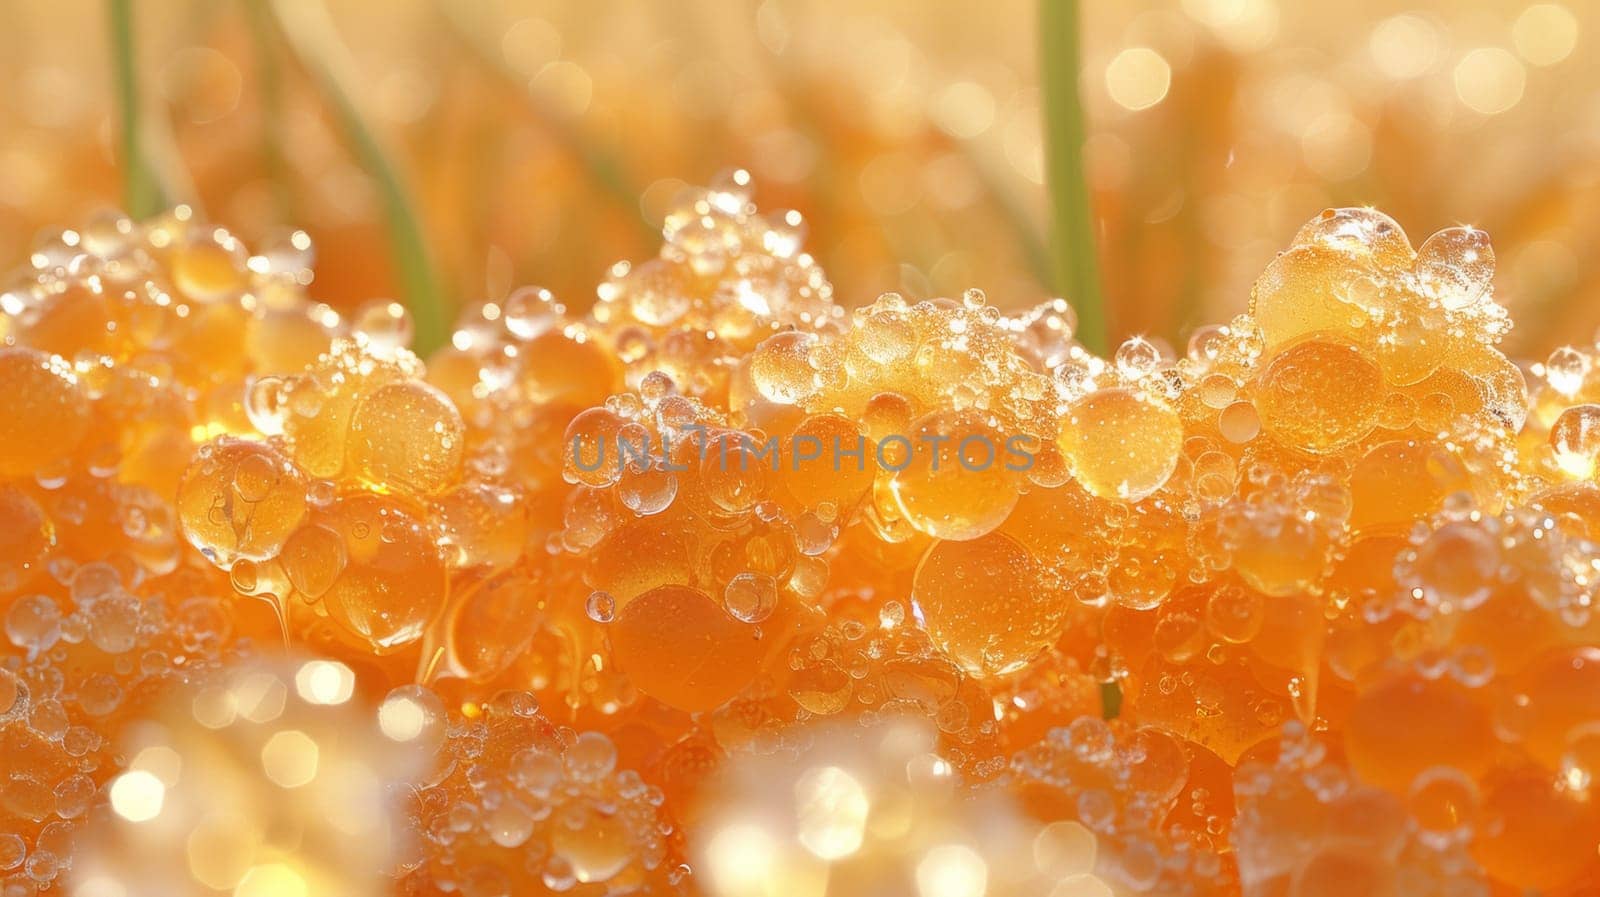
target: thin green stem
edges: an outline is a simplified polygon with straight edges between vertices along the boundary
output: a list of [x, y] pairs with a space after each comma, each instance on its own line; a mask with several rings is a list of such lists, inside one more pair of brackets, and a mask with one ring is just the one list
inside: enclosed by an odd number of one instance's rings
[[1077, 340], [1091, 351], [1104, 356], [1109, 349], [1108, 322], [1098, 273], [1094, 223], [1084, 165], [1085, 119], [1079, 81], [1081, 67], [1079, 0], [1039, 0], [1040, 55], [1047, 181], [1052, 219], [1051, 238], [1056, 288], [1073, 306], [1078, 316]]
[[352, 65], [323, 4], [315, 0], [273, 0], [272, 7], [283, 35], [304, 68], [312, 75], [339, 121], [360, 162], [377, 186], [384, 210], [384, 221], [402, 296], [413, 317], [415, 326], [414, 349], [423, 356], [444, 345], [448, 338], [446, 302], [431, 261], [415, 207], [394, 163], [354, 102], [348, 85], [353, 84]]
[[140, 126], [140, 94], [134, 48], [131, 0], [108, 0], [110, 35], [117, 100], [120, 122], [120, 143], [124, 185], [124, 202], [130, 215], [138, 219], [150, 217], [160, 211], [164, 203], [160, 189], [145, 155]]

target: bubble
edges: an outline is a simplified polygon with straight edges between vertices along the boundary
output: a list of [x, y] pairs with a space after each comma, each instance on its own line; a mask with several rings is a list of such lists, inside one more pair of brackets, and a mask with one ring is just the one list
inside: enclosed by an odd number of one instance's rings
[[1482, 817], [1495, 821], [1494, 827], [1484, 826], [1474, 839], [1473, 855], [1493, 880], [1511, 887], [1529, 890], [1551, 890], [1567, 883], [1580, 881], [1590, 863], [1591, 841], [1597, 829], [1592, 815], [1574, 795], [1554, 786], [1546, 770], [1530, 768], [1509, 772], [1484, 783]]
[[535, 822], [530, 811], [520, 802], [511, 798], [490, 811], [485, 819], [485, 825], [490, 838], [496, 845], [507, 848], [517, 848], [526, 843], [533, 832]]
[[171, 271], [174, 285], [189, 297], [204, 301], [215, 301], [235, 295], [245, 287], [245, 254], [239, 242], [221, 230], [193, 238], [176, 247], [171, 260]]
[[1352, 769], [1366, 781], [1399, 792], [1406, 790], [1420, 773], [1432, 766], [1451, 766], [1468, 776], [1475, 776], [1489, 765], [1494, 738], [1487, 711], [1473, 699], [1465, 688], [1447, 679], [1427, 679], [1412, 675], [1399, 675], [1366, 690], [1357, 699], [1344, 734], [1344, 744]]
[[337, 533], [342, 541], [345, 564], [321, 597], [330, 619], [379, 650], [392, 650], [420, 639], [428, 618], [448, 594], [447, 568], [425, 518], [415, 509], [394, 498], [370, 494], [358, 494], [341, 498], [330, 511], [318, 516], [317, 525]]
[[562, 444], [563, 458], [563, 476], [568, 482], [600, 487], [609, 486], [616, 482], [622, 471], [622, 450], [618, 437], [625, 423], [615, 414], [606, 408], [591, 408], [576, 415], [567, 426]]
[[375, 300], [364, 304], [354, 312], [351, 321], [353, 331], [365, 337], [371, 347], [383, 354], [392, 355], [396, 350], [408, 348], [414, 336], [414, 320], [409, 311], [397, 301]]
[[1438, 231], [1419, 247], [1415, 268], [1417, 276], [1428, 293], [1445, 308], [1455, 310], [1472, 306], [1488, 293], [1495, 270], [1495, 256], [1487, 233], [1472, 227], [1454, 227]]
[[[58, 814], [64, 819], [73, 819], [81, 817], [91, 809], [98, 792], [97, 787], [92, 779], [85, 775], [68, 776], [55, 787], [55, 794]], [[4, 857], [0, 856], [0, 868], [4, 867]], [[0, 848], [0, 854], [5, 852]]]
[[1125, 388], [1111, 388], [1091, 393], [1074, 404], [1062, 423], [1059, 440], [1061, 449], [1070, 462], [1074, 477], [1091, 493], [1103, 498], [1139, 501], [1162, 487], [1176, 468], [1183, 438], [1181, 422], [1176, 413], [1166, 405]]
[[879, 618], [882, 628], [891, 629], [903, 624], [905, 617], [905, 607], [898, 601], [889, 601], [880, 610]]
[[870, 361], [882, 365], [891, 365], [908, 359], [915, 350], [918, 337], [915, 328], [903, 312], [897, 309], [873, 307], [866, 311], [860, 323], [856, 341], [859, 349]]
[[444, 743], [448, 717], [443, 704], [434, 693], [418, 685], [405, 685], [394, 688], [386, 695], [377, 710], [377, 723], [382, 734], [393, 741], [413, 746], [423, 755], [432, 755]]
[[798, 331], [787, 331], [770, 337], [758, 345], [751, 357], [750, 372], [756, 389], [766, 400], [782, 405], [800, 404], [815, 391], [815, 370], [811, 367], [810, 354], [816, 340], [814, 335]]
[[15, 674], [8, 671], [0, 671], [0, 720], [9, 720], [19, 715], [26, 709], [27, 693], [27, 687], [17, 678]]
[[1387, 881], [1392, 875], [1380, 860], [1349, 848], [1331, 845], [1320, 849], [1302, 864], [1294, 876], [1292, 888], [1288, 893], [1293, 897], [1336, 897], [1341, 894], [1358, 893], [1376, 894], [1384, 892]]
[[1493, 655], [1483, 646], [1470, 645], [1461, 648], [1452, 655], [1450, 662], [1450, 674], [1459, 682], [1471, 688], [1478, 688], [1490, 684], [1494, 679], [1496, 670]]
[[1223, 438], [1236, 445], [1243, 445], [1254, 439], [1261, 432], [1261, 420], [1256, 406], [1251, 401], [1236, 401], [1227, 405], [1218, 416], [1218, 431]]
[[1427, 769], [1420, 773], [1412, 784], [1409, 795], [1410, 809], [1424, 840], [1437, 845], [1449, 844], [1470, 836], [1478, 810], [1479, 797], [1475, 784], [1458, 770], [1441, 766]]
[[671, 325], [683, 318], [692, 308], [691, 282], [685, 266], [671, 264], [661, 259], [653, 259], [634, 269], [629, 280], [630, 288], [627, 295], [631, 312], [640, 321], [653, 326]]
[[735, 576], [728, 584], [724, 593], [724, 604], [729, 613], [746, 623], [759, 623], [768, 618], [776, 607], [778, 598], [776, 583], [771, 576], [754, 573], [742, 573]]
[[1255, 403], [1264, 430], [1287, 445], [1319, 453], [1335, 451], [1366, 436], [1376, 425], [1383, 394], [1383, 379], [1376, 365], [1353, 346], [1313, 339], [1279, 352], [1262, 372]]
[[1561, 776], [1568, 787], [1578, 791], [1587, 791], [1593, 788], [1600, 773], [1600, 721], [1577, 725], [1567, 735], [1560, 765]]
[[1427, 440], [1391, 440], [1372, 447], [1357, 463], [1350, 476], [1352, 507], [1349, 525], [1356, 530], [1373, 530], [1386, 526], [1403, 526], [1438, 509], [1447, 496], [1468, 487], [1468, 479], [1457, 462], [1440, 446]]
[[638, 515], [649, 515], [661, 513], [671, 505], [678, 492], [678, 479], [676, 474], [666, 469], [664, 464], [635, 465], [630, 463], [623, 468], [616, 486], [616, 493], [624, 506]]
[[854, 679], [836, 663], [823, 660], [803, 667], [795, 671], [788, 681], [787, 694], [800, 706], [809, 712], [824, 716], [840, 713], [848, 706], [854, 690]]
[[976, 676], [1002, 675], [1018, 670], [1058, 636], [1068, 608], [1062, 597], [1041, 588], [1035, 560], [1012, 538], [997, 532], [969, 541], [936, 542], [917, 568], [910, 597], [915, 614], [933, 639], [960, 666]]
[[52, 599], [44, 595], [35, 595], [19, 599], [12, 603], [5, 616], [5, 633], [11, 644], [27, 652], [30, 660], [51, 649], [61, 637], [62, 627], [62, 617], [60, 609]]
[[439, 498], [434, 507], [438, 517], [442, 546], [452, 567], [459, 569], [482, 567], [497, 570], [512, 566], [523, 555], [529, 532], [528, 510], [525, 497], [518, 492], [489, 482], [470, 481], [462, 483]]
[[683, 585], [666, 585], [647, 591], [622, 606], [609, 630], [615, 663], [641, 691], [673, 707], [690, 712], [715, 708], [744, 689], [754, 677], [763, 649], [757, 634], [750, 626], [736, 619], [702, 591]]
[[91, 404], [68, 365], [59, 358], [28, 348], [0, 347], [0, 477], [26, 476], [69, 457], [87, 435], [90, 424]]
[[586, 614], [592, 620], [598, 623], [610, 623], [614, 618], [616, 601], [609, 593], [602, 591], [593, 591], [586, 600]]
[[1407, 270], [1412, 267], [1416, 255], [1402, 226], [1388, 215], [1372, 208], [1339, 208], [1326, 210], [1302, 227], [1293, 238], [1293, 245], [1322, 247], [1358, 257], [1368, 257], [1380, 268], [1388, 270]]
[[1199, 398], [1207, 407], [1218, 410], [1225, 408], [1235, 400], [1238, 390], [1238, 383], [1231, 377], [1221, 374], [1209, 374], [1199, 382], [1197, 390]]
[[1242, 644], [1251, 641], [1261, 631], [1265, 618], [1265, 609], [1262, 596], [1253, 590], [1235, 586], [1223, 586], [1211, 594], [1206, 603], [1205, 621], [1210, 631], [1223, 640], [1235, 644]]
[[507, 330], [519, 339], [528, 340], [534, 338], [559, 325], [565, 310], [549, 290], [538, 287], [522, 287], [513, 292], [502, 305], [502, 319]]
[[1564, 410], [1551, 427], [1549, 439], [1557, 469], [1573, 479], [1592, 479], [1600, 467], [1600, 405], [1585, 404], [1573, 406]]
[[0, 595], [8, 595], [23, 588], [36, 579], [43, 570], [46, 557], [57, 541], [54, 526], [38, 503], [28, 494], [10, 486], [0, 486], [0, 533], [4, 534], [0, 539]]
[[1590, 361], [1587, 355], [1569, 346], [1556, 348], [1545, 361], [1545, 377], [1551, 388], [1568, 399], [1575, 397], [1582, 387], [1591, 367]]
[[[789, 463], [778, 472], [778, 484], [796, 508], [814, 509], [827, 503], [846, 514], [860, 503], [871, 488], [876, 467], [873, 444], [866, 437], [860, 424], [840, 414], [820, 414], [807, 417], [797, 425], [793, 433], [784, 443], [791, 448]], [[804, 461], [797, 459], [802, 449], [808, 454], [815, 450], [816, 458]]]
[[324, 595], [343, 571], [347, 560], [344, 540], [338, 531], [322, 525], [310, 524], [297, 529], [285, 542], [279, 561], [290, 583], [306, 599], [315, 601]]
[[446, 395], [425, 382], [408, 381], [386, 385], [359, 400], [351, 420], [347, 449], [349, 465], [354, 473], [376, 486], [399, 489], [414, 495], [431, 495], [443, 491], [460, 477], [465, 447], [465, 427], [459, 413]]
[[[973, 411], [936, 411], [915, 420], [904, 436], [887, 438], [878, 444], [879, 464], [894, 470], [890, 483], [893, 497], [904, 518], [919, 531], [942, 539], [975, 539], [1000, 525], [1015, 505], [1022, 480], [1016, 467], [1023, 463], [1013, 449], [1026, 450], [1026, 445], [1011, 442], [980, 414]], [[909, 449], [897, 459], [888, 458], [895, 448]]]
[[1137, 381], [1153, 373], [1161, 363], [1161, 354], [1159, 349], [1146, 338], [1135, 336], [1123, 342], [1116, 350], [1114, 360], [1119, 374], [1125, 379], [1131, 382]]
[[1350, 260], [1339, 253], [1322, 246], [1299, 246], [1279, 255], [1256, 281], [1251, 294], [1251, 313], [1267, 348], [1285, 345], [1310, 334], [1321, 332], [1340, 332], [1347, 328], [1357, 310], [1340, 295], [1348, 295], [1352, 285], [1362, 274], [1351, 270]]
[[610, 350], [581, 330], [551, 329], [532, 338], [518, 355], [519, 364], [515, 380], [529, 401], [544, 405], [582, 408], [601, 405], [607, 397], [621, 389], [623, 385], [621, 363]]
[[90, 640], [97, 647], [108, 654], [121, 654], [132, 650], [138, 643], [140, 616], [137, 599], [127, 593], [117, 592], [100, 599], [87, 608], [87, 615], [90, 627]]
[[275, 555], [306, 514], [306, 480], [294, 464], [268, 444], [225, 439], [203, 446], [185, 471], [178, 492], [178, 509], [185, 538], [221, 567], [228, 568], [239, 558], [263, 562]]
[[597, 781], [611, 774], [615, 768], [617, 753], [615, 745], [604, 735], [598, 732], [585, 732], [579, 734], [565, 756], [565, 764], [568, 774], [578, 781], [587, 782]]
[[1405, 572], [1407, 582], [1414, 582], [1427, 601], [1448, 611], [1472, 610], [1486, 601], [1498, 584], [1502, 560], [1499, 544], [1479, 527], [1463, 523], [1446, 524], [1428, 536], [1417, 548]]
[[263, 376], [253, 380], [248, 387], [244, 398], [244, 409], [251, 424], [258, 432], [266, 436], [282, 435], [284, 418], [286, 414], [283, 379], [275, 376]]

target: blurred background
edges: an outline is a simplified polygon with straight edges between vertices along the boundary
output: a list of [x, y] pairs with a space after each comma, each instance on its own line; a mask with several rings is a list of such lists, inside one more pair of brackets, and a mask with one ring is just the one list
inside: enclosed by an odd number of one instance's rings
[[[518, 284], [540, 283], [581, 309], [612, 261], [654, 254], [662, 217], [681, 189], [738, 166], [750, 171], [763, 209], [797, 208], [809, 222], [808, 244], [849, 306], [893, 288], [919, 298], [981, 287], [1002, 307], [1026, 307], [1050, 295], [1035, 5], [1021, 0], [706, 0], [666, 3], [506, 0], [145, 0], [129, 4], [134, 80], [119, 76], [108, 4], [100, 0], [7, 3], [0, 52], [0, 265], [20, 264], [40, 234], [126, 200], [120, 167], [119, 102], [138, 109], [140, 144], [165, 202], [185, 202], [254, 245], [302, 227], [317, 245], [315, 296], [340, 308], [399, 291], [385, 197], [409, 196], [443, 294], [450, 303], [501, 298]], [[1243, 311], [1252, 279], [1305, 221], [1326, 206], [1374, 204], [1397, 217], [1417, 244], [1436, 228], [1467, 222], [1491, 231], [1499, 260], [1497, 291], [1517, 319], [1511, 352], [1541, 358], [1553, 344], [1589, 338], [1600, 318], [1600, 6], [1592, 2], [1186, 0], [1084, 2], [1082, 91], [1089, 119], [1087, 162], [1113, 334], [1146, 333], [1176, 342], [1194, 326]]]

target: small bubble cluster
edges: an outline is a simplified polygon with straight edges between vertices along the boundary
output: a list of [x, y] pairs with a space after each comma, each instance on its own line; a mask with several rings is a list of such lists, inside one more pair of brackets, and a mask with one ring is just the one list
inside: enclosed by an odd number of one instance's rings
[[[26, 897], [75, 867], [69, 835], [96, 818], [138, 827], [171, 785], [126, 752], [175, 693], [193, 697], [282, 649], [317, 658], [274, 680], [310, 702], [370, 711], [381, 751], [412, 764], [387, 782], [391, 885], [397, 894], [582, 894], [1251, 895], [1576, 893], [1600, 877], [1597, 595], [1600, 567], [1600, 346], [1562, 346], [1542, 362], [1516, 365], [1497, 348], [1512, 322], [1494, 294], [1494, 251], [1482, 230], [1449, 227], [1415, 247], [1397, 223], [1372, 209], [1329, 210], [1305, 225], [1257, 281], [1246, 312], [1177, 348], [1134, 336], [1103, 360], [1079, 346], [1065, 300], [1007, 313], [980, 290], [923, 301], [892, 292], [847, 311], [804, 246], [800, 216], [758, 212], [738, 172], [672, 210], [657, 257], [613, 266], [586, 313], [533, 285], [463, 308], [446, 347], [418, 358], [406, 309], [379, 299], [344, 320], [316, 302], [304, 236], [256, 256], [183, 210], [141, 226], [113, 216], [45, 242], [3, 302], [0, 355], [0, 739], [0, 877]], [[264, 730], [226, 788], [312, 788], [305, 757], [336, 735], [297, 728], [306, 738]], [[284, 847], [257, 880], [225, 878], [239, 894], [292, 893], [317, 854]], [[151, 858], [106, 849], [88, 882], [143, 881]], [[229, 757], [242, 742], [197, 718], [177, 753]]]
[[541, 711], [532, 693], [504, 691], [490, 701], [448, 712], [436, 694], [414, 686], [400, 686], [383, 699], [376, 713], [382, 732], [419, 763], [421, 770], [396, 798], [409, 835], [395, 872], [399, 894], [463, 893], [488, 896], [569, 892], [598, 895], [684, 894], [688, 876], [677, 867], [681, 836], [662, 811], [663, 791], [632, 770], [620, 768], [618, 746], [604, 734], [555, 726]]

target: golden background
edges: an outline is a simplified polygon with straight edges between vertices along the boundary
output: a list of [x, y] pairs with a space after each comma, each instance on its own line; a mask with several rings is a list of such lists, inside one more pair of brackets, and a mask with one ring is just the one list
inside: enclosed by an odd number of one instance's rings
[[[796, 207], [809, 221], [809, 246], [850, 306], [895, 289], [917, 298], [981, 287], [1002, 307], [1027, 307], [1049, 294], [1034, 4], [1025, 2], [448, 2], [444, 0], [183, 2], [135, 2], [134, 35], [145, 148], [168, 200], [187, 202], [254, 245], [293, 226], [306, 229], [318, 247], [314, 296], [339, 307], [397, 293], [379, 197], [304, 49], [341, 74], [356, 108], [394, 159], [451, 302], [497, 299], [519, 284], [540, 283], [581, 308], [611, 262], [653, 254], [661, 214], [680, 189], [737, 166], [750, 170], [763, 208]], [[1415, 239], [1456, 222], [1487, 228], [1498, 250], [1497, 292], [1520, 323], [1509, 349], [1538, 358], [1559, 342], [1586, 339], [1600, 321], [1600, 54], [1593, 52], [1600, 18], [1592, 4], [1500, 2], [1274, 2], [1270, 0], [1186, 0], [1172, 3], [1085, 3], [1082, 91], [1089, 116], [1088, 164], [1113, 331], [1178, 340], [1196, 325], [1243, 310], [1252, 279], [1301, 223], [1327, 205], [1373, 204], [1395, 216]], [[22, 264], [36, 234], [122, 200], [114, 72], [104, 3], [11, 3], [0, 36], [0, 256]]]

